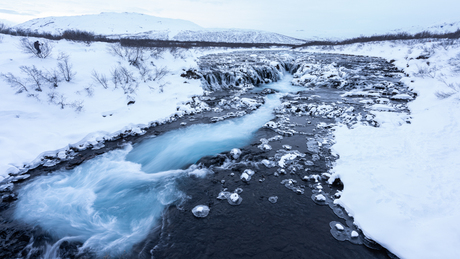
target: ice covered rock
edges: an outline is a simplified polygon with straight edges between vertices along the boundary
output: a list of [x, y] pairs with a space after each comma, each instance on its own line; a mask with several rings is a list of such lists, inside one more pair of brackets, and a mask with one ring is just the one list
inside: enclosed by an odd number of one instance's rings
[[234, 159], [238, 159], [240, 156], [242, 152], [241, 150], [237, 148], [233, 148], [230, 152], [230, 153], [233, 158]]
[[336, 229], [340, 231], [343, 231], [344, 229], [344, 228], [341, 224], [337, 223], [335, 226]]
[[240, 178], [242, 180], [246, 182], [250, 181], [253, 174], [254, 176], [255, 172], [253, 170], [247, 169], [246, 169], [242, 174]]
[[66, 153], [67, 152], [63, 150], [61, 151], [57, 154], [57, 156], [58, 158], [62, 160], [66, 158], [67, 157]]
[[207, 216], [208, 216], [210, 210], [208, 206], [204, 205], [196, 205], [192, 210], [193, 215], [198, 218], [203, 218]]
[[317, 194], [319, 195], [315, 195], [315, 200], [318, 201], [326, 201], [326, 197], [322, 194]]
[[283, 155], [280, 160], [279, 159], [278, 165], [283, 168], [287, 163], [287, 161], [294, 160], [296, 157], [297, 159], [297, 154], [293, 153], [289, 153], [284, 155]]
[[227, 198], [229, 204], [232, 205], [237, 205], [241, 204], [242, 200], [241, 196], [237, 193], [232, 193], [228, 198], [228, 200]]

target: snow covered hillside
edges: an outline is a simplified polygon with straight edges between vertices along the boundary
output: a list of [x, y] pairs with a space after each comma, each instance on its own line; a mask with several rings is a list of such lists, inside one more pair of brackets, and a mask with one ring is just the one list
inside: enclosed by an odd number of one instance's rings
[[97, 34], [115, 38], [122, 37], [154, 39], [166, 40], [189, 41], [233, 42], [238, 43], [270, 43], [301, 44], [306, 41], [275, 33], [255, 30], [225, 29], [206, 29], [192, 22], [178, 19], [163, 18], [135, 13], [102, 13], [95, 15], [67, 16], [55, 17], [37, 18], [15, 26], [15, 28], [40, 32], [45, 32], [53, 34], [60, 34], [66, 30], [80, 30], [93, 32]]
[[369, 238], [373, 239], [401, 258], [415, 259], [444, 258], [460, 258], [460, 226], [457, 221], [460, 216], [460, 192], [458, 188], [460, 179], [460, 40], [443, 40], [437, 41], [428, 40], [424, 41], [403, 41], [381, 42], [332, 47], [310, 47], [303, 50], [309, 51], [385, 57], [408, 75], [402, 80], [419, 95], [414, 101], [409, 104], [411, 119], [410, 124], [405, 123], [403, 114], [386, 111], [373, 111], [381, 127], [359, 125], [351, 129], [342, 126], [335, 129], [336, 144], [332, 148], [340, 157], [334, 167], [333, 179], [339, 176], [345, 187], [338, 202], [354, 217], [356, 223]]
[[[20, 172], [24, 165], [31, 166], [43, 163], [43, 156], [57, 156], [64, 158], [71, 147], [84, 148], [91, 144], [95, 147], [100, 141], [127, 131], [142, 133], [142, 128], [155, 121], [163, 121], [175, 114], [182, 114], [190, 108], [185, 103], [191, 101], [191, 97], [203, 93], [199, 80], [189, 80], [179, 77], [183, 70], [195, 66], [193, 52], [146, 51], [138, 52], [133, 56], [131, 52], [124, 52], [123, 56], [117, 56], [111, 46], [120, 47], [116, 44], [96, 43], [89, 45], [63, 40], [49, 43], [53, 46], [50, 56], [44, 59], [25, 53], [19, 48], [22, 37], [3, 35], [3, 39], [0, 43], [0, 95], [2, 99], [0, 103], [0, 181], [10, 173]], [[132, 63], [133, 57], [138, 57], [138, 62]], [[37, 39], [30, 39], [31, 43]]]
[[391, 33], [395, 33], [406, 32], [411, 34], [415, 34], [421, 32], [427, 31], [433, 33], [440, 33], [438, 34], [449, 33], [454, 32], [460, 29], [460, 21], [456, 21], [458, 22], [450, 22], [438, 23], [428, 27], [417, 26], [413, 26], [409, 28], [396, 29], [396, 30], [391, 31]]

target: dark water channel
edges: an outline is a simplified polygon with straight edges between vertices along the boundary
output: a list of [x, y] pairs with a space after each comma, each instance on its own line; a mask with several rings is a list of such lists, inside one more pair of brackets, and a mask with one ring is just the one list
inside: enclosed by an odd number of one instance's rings
[[[30, 178], [3, 184], [2, 194], [0, 236], [2, 240], [0, 254], [3, 258], [395, 258], [392, 254], [364, 236], [342, 209], [333, 204], [343, 187], [340, 181], [327, 182], [336, 157], [329, 150], [333, 142], [333, 126], [339, 123], [351, 126], [359, 122], [378, 127], [372, 111], [384, 108], [396, 112], [406, 112], [406, 101], [397, 96], [411, 93], [399, 82], [400, 74], [389, 62], [377, 58], [324, 54], [272, 52], [240, 52], [202, 57], [199, 71], [195, 71], [214, 92], [199, 98], [209, 108], [202, 112], [177, 116], [171, 122], [150, 127], [143, 135], [128, 135], [108, 143], [101, 149], [77, 151], [71, 159], [47, 168], [42, 166], [29, 172]], [[197, 204], [210, 207], [209, 216], [196, 218], [191, 211]], [[240, 199], [236, 204], [227, 196], [235, 192]], [[271, 84], [259, 84], [276, 80], [281, 81]], [[337, 223], [344, 227], [338, 231]]]

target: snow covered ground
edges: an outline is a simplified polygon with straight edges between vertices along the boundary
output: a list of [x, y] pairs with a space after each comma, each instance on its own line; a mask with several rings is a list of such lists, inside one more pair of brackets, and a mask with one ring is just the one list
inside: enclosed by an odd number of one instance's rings
[[297, 39], [276, 33], [258, 30], [228, 29], [212, 29], [204, 28], [192, 22], [184, 20], [164, 18], [136, 13], [111, 13], [109, 12], [91, 15], [68, 16], [37, 18], [14, 26], [14, 28], [19, 29], [35, 31], [42, 33], [44, 32], [58, 35], [67, 30], [79, 30], [93, 32], [98, 35], [103, 35], [114, 38], [126, 37], [135, 38], [186, 41], [199, 41], [222, 42], [245, 43], [271, 43], [300, 44], [305, 43], [305, 40]]
[[342, 126], [335, 129], [336, 144], [332, 148], [340, 157], [334, 167], [333, 179], [339, 176], [345, 186], [341, 197], [338, 201], [354, 218], [356, 223], [368, 237], [376, 241], [401, 258], [460, 258], [460, 226], [457, 221], [460, 216], [460, 192], [458, 188], [460, 181], [460, 41], [428, 41], [420, 43], [410, 41], [402, 42], [381, 42], [334, 47], [309, 47], [306, 51], [338, 53], [383, 57], [392, 62], [408, 75], [402, 80], [418, 94], [417, 99], [409, 104], [412, 119], [410, 124], [405, 123], [401, 114], [382, 111], [375, 112], [376, 119], [381, 126], [377, 128], [369, 126], [359, 125], [351, 129]]
[[[185, 112], [177, 110], [178, 105], [187, 110], [185, 102], [191, 101], [191, 97], [203, 93], [199, 80], [188, 80], [179, 76], [184, 70], [196, 65], [193, 57], [197, 54], [193, 51], [164, 52], [159, 53], [144, 51], [137, 67], [130, 65], [127, 57], [123, 58], [110, 53], [111, 44], [101, 43], [93, 43], [89, 46], [82, 43], [77, 43], [64, 40], [49, 43], [54, 46], [50, 57], [43, 59], [22, 52], [19, 46], [22, 37], [3, 35], [3, 39], [0, 44], [0, 73], [7, 76], [13, 76], [26, 86], [27, 91], [18, 85], [9, 83], [1, 75], [0, 86], [0, 148], [0, 181], [10, 173], [18, 172], [24, 165], [32, 166], [40, 163], [43, 156], [56, 156], [65, 157], [65, 151], [72, 147], [83, 147], [89, 143], [95, 145], [104, 138], [109, 138], [131, 129], [138, 133], [151, 122], [164, 120], [175, 114]], [[38, 86], [25, 71], [39, 71], [49, 78], [56, 70], [59, 80], [57, 87], [40, 77], [39, 82], [41, 91], [37, 91]], [[58, 63], [64, 63], [64, 55], [68, 55], [68, 63], [75, 74], [69, 82], [63, 80]], [[114, 70], [126, 71], [129, 78], [124, 78], [116, 87], [112, 81]], [[105, 76], [107, 80], [107, 89], [93, 78], [96, 71], [100, 78]], [[132, 100], [134, 104], [127, 105]]]

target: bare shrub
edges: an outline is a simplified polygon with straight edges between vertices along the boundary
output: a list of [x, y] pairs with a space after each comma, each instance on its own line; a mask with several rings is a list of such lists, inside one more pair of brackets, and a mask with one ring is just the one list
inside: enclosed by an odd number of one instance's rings
[[116, 89], [119, 85], [122, 88], [125, 94], [133, 94], [137, 88], [138, 86], [132, 72], [131, 72], [126, 68], [122, 66], [118, 66], [120, 67], [113, 69], [111, 73], [112, 75], [112, 81], [114, 84]]
[[108, 81], [107, 77], [103, 74], [99, 74], [97, 71], [93, 70], [92, 75], [93, 80], [103, 86], [104, 89], [108, 89]]
[[58, 95], [56, 91], [52, 91], [47, 94], [48, 98], [48, 103], [53, 104], [54, 104], [58, 101], [57, 100]]
[[109, 48], [109, 51], [112, 55], [121, 57], [121, 58], [126, 60], [130, 63], [129, 64], [139, 68], [139, 67], [141, 63], [144, 59], [145, 53], [148, 48], [144, 47], [125, 47], [120, 45], [122, 44], [118, 43], [116, 44], [111, 44]]
[[64, 109], [67, 104], [65, 103], [66, 99], [66, 97], [62, 94], [58, 95], [56, 95], [55, 100], [56, 102], [55, 103], [59, 106], [60, 106], [61, 109]]
[[69, 60], [69, 56], [64, 53], [60, 53], [60, 60], [61, 60], [58, 64], [58, 68], [62, 75], [65, 81], [70, 82], [75, 75], [76, 75], [76, 72], [73, 72], [72, 69], [73, 68], [72, 64], [70, 64]]
[[62, 77], [61, 77], [56, 69], [52, 69], [54, 70], [44, 72], [42, 75], [42, 79], [46, 82], [50, 84], [50, 86], [55, 88], [59, 86], [57, 85], [62, 81]]
[[28, 77], [28, 79], [27, 80], [33, 84], [35, 88], [35, 91], [39, 91], [40, 92], [42, 91], [41, 87], [42, 81], [44, 76], [42, 71], [37, 69], [35, 66], [30, 67], [26, 66], [20, 66], [21, 71], [25, 73]]
[[70, 104], [71, 107], [74, 108], [75, 112], [79, 113], [83, 110], [84, 106], [83, 104], [83, 100], [77, 100]]
[[18, 94], [24, 92], [28, 92], [28, 90], [26, 84], [20, 80], [21, 79], [15, 77], [12, 73], [5, 74], [1, 73], [3, 74], [0, 74], [4, 79], [11, 87], [15, 89], [17, 95]]
[[175, 59], [185, 59], [186, 57], [186, 50], [182, 48], [176, 47], [171, 47], [169, 50], [172, 55]]
[[152, 70], [150, 69], [146, 66], [142, 64], [140, 64], [139, 68], [138, 66], [139, 72], [139, 73], [143, 81], [146, 82], [149, 80], [151, 80], [151, 76], [150, 74]]
[[155, 67], [154, 66], [153, 72], [151, 78], [152, 81], [162, 80], [161, 79], [171, 72], [167, 69], [166, 65], [165, 67], [159, 67], [161, 68]]
[[449, 66], [450, 64], [453, 68], [453, 71], [457, 73], [459, 73], [460, 71], [460, 53], [458, 54], [454, 57], [448, 60]]
[[34, 42], [32, 41], [28, 38], [22, 38], [20, 42], [20, 48], [26, 53], [32, 54], [39, 58], [47, 58], [51, 53], [53, 49], [53, 46], [51, 42], [47, 40], [42, 39], [40, 43], [40, 53], [36, 50], [34, 46]]
[[92, 97], [94, 94], [94, 90], [92, 86], [87, 86], [89, 87], [85, 87], [84, 90], [85, 90], [88, 97]]
[[441, 80], [447, 87], [451, 89], [450, 91], [439, 91], [435, 93], [436, 97], [439, 99], [445, 99], [457, 94], [460, 93], [460, 83], [447, 83], [446, 81], [442, 80]]
[[166, 48], [154, 47], [153, 47], [149, 49], [150, 51], [150, 56], [156, 59], [160, 58], [162, 54], [166, 51]]
[[418, 69], [416, 73], [415, 72], [415, 76], [418, 76], [423, 78], [426, 77], [435, 78], [438, 70], [436, 66], [418, 66], [417, 64], [417, 69]]

